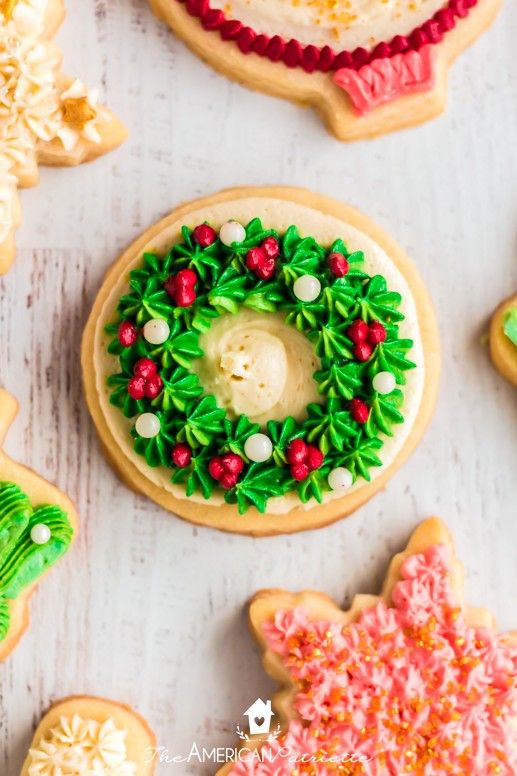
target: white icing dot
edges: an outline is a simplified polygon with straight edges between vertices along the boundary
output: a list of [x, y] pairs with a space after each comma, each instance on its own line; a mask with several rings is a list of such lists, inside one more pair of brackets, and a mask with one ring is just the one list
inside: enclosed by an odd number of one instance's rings
[[331, 470], [328, 476], [328, 484], [333, 491], [343, 491], [349, 489], [353, 483], [353, 477], [350, 471], [343, 467], [338, 467], [332, 470]]
[[51, 537], [51, 532], [48, 526], [44, 524], [40, 523], [33, 526], [30, 533], [31, 540], [36, 544], [41, 545], [47, 544]]
[[158, 345], [163, 344], [168, 339], [170, 332], [170, 328], [167, 322], [162, 319], [152, 319], [146, 323], [143, 329], [143, 333], [145, 340], [151, 344]]
[[389, 394], [395, 389], [396, 385], [396, 380], [394, 375], [390, 372], [386, 371], [383, 371], [376, 374], [373, 379], [372, 383], [374, 390], [381, 394]]
[[304, 302], [312, 302], [318, 297], [321, 291], [321, 284], [318, 278], [307, 274], [297, 278], [293, 286], [293, 292], [298, 299]]
[[135, 425], [136, 430], [139, 435], [144, 438], [154, 438], [160, 431], [161, 424], [159, 418], [153, 413], [142, 413], [137, 419]]
[[228, 221], [222, 225], [219, 234], [219, 238], [222, 243], [228, 247], [229, 247], [234, 243], [242, 243], [246, 237], [246, 232], [244, 227], [238, 221]]
[[273, 446], [271, 440], [267, 435], [260, 433], [254, 433], [246, 441], [244, 447], [245, 454], [251, 461], [258, 462], [263, 462], [267, 460], [271, 457], [273, 450]]

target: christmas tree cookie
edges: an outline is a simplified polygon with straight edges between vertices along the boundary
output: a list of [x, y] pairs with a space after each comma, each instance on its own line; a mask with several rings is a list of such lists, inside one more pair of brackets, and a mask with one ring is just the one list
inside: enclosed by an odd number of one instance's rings
[[494, 314], [490, 325], [489, 338], [490, 355], [495, 366], [505, 379], [517, 387], [517, 293], [501, 304]]
[[110, 112], [99, 104], [97, 91], [86, 87], [80, 80], [69, 79], [61, 71], [62, 54], [52, 40], [64, 16], [64, 0], [2, 0], [0, 10], [2, 106], [0, 113], [0, 275], [8, 270], [15, 255], [14, 234], [21, 217], [17, 188], [33, 186], [38, 182], [38, 165], [75, 165], [94, 158], [112, 149], [126, 138], [126, 130]]
[[82, 359], [86, 397], [106, 454], [126, 483], [182, 517], [226, 530], [260, 535], [322, 526], [351, 512], [382, 487], [416, 445], [429, 419], [436, 393], [439, 365], [437, 333], [429, 300], [413, 266], [396, 244], [356, 210], [299, 189], [241, 189], [224, 192], [178, 209], [148, 231], [128, 249], [108, 273], [94, 305], [83, 339]]
[[34, 735], [32, 743], [19, 776], [90, 776], [150, 776], [154, 773], [153, 756], [156, 746], [155, 736], [144, 719], [128, 706], [113, 701], [91, 696], [77, 696], [64, 699], [54, 704], [42, 719]]
[[340, 140], [351, 140], [373, 136], [423, 122], [442, 112], [446, 103], [448, 70], [454, 60], [493, 20], [503, 0], [317, 0], [149, 0], [154, 10], [201, 58], [226, 75], [252, 88], [314, 107], [321, 115], [328, 127]]
[[[69, 548], [77, 527], [77, 520], [73, 506], [66, 496], [31, 470], [13, 461], [0, 448], [0, 661], [5, 659], [14, 649], [29, 624], [28, 604], [31, 595], [45, 574]], [[0, 389], [0, 446], [17, 410], [16, 401], [4, 390]]]
[[282, 687], [272, 700], [275, 713], [272, 735], [246, 741], [237, 760], [218, 771], [218, 776], [325, 776], [336, 773], [352, 776], [400, 776], [407, 773], [422, 776], [491, 776], [512, 776], [517, 770], [517, 634], [497, 634], [492, 614], [484, 609], [466, 607], [463, 601], [463, 573], [453, 551], [452, 540], [442, 521], [432, 518], [419, 525], [405, 551], [392, 560], [381, 596], [357, 595], [348, 611], [341, 610], [328, 596], [309, 590], [296, 594], [270, 589], [257, 593], [250, 606], [250, 625], [263, 653], [264, 668]]

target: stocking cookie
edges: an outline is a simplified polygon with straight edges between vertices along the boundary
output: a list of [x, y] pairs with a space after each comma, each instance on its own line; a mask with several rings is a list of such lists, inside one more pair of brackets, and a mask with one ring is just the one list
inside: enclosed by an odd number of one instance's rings
[[197, 54], [219, 71], [252, 88], [316, 107], [329, 129], [341, 140], [351, 140], [373, 136], [423, 122], [441, 113], [446, 103], [448, 69], [457, 55], [489, 25], [501, 4], [501, 0], [360, 0], [230, 0], [150, 0], [151, 6]]
[[300, 189], [233, 189], [179, 208], [137, 240], [111, 268], [97, 297], [84, 334], [82, 360], [87, 401], [107, 455], [126, 483], [186, 519], [225, 530], [260, 535], [318, 527], [350, 513], [383, 486], [417, 443], [431, 414], [436, 392], [439, 367], [437, 334], [430, 302], [412, 264], [393, 241], [354, 209]]
[[89, 696], [78, 696], [65, 699], [54, 704], [42, 719], [34, 735], [32, 743], [19, 776], [76, 776], [80, 774], [94, 774], [98, 776], [150, 776], [154, 773], [153, 756], [156, 745], [155, 736], [144, 719], [128, 706], [106, 699]]
[[14, 233], [20, 221], [20, 208], [17, 190], [21, 187], [34, 186], [38, 181], [38, 164], [57, 165], [75, 165], [94, 158], [112, 149], [126, 138], [126, 130], [113, 114], [99, 104], [96, 90], [87, 88], [81, 81], [68, 78], [61, 73], [62, 54], [52, 40], [64, 16], [64, 0], [3, 0], [0, 4], [1, 63], [2, 101], [0, 112], [0, 274], [7, 271], [15, 255]]
[[263, 662], [268, 673], [282, 685], [273, 702], [276, 716], [274, 736], [248, 741], [236, 761], [218, 771], [218, 776], [275, 776], [345, 774], [352, 776], [382, 776], [458, 774], [510, 776], [517, 772], [517, 635], [496, 633], [493, 616], [485, 609], [464, 607], [462, 569], [455, 557], [450, 536], [441, 520], [429, 519], [417, 527], [405, 551], [392, 560], [381, 596], [357, 595], [349, 611], [342, 611], [328, 596], [310, 590], [296, 594], [268, 589], [257, 594], [250, 605], [250, 626], [263, 652]]
[[[31, 470], [13, 461], [0, 449], [0, 661], [5, 659], [13, 650], [29, 624], [29, 598], [44, 575], [69, 548], [77, 527], [77, 520], [73, 506], [66, 496]], [[16, 400], [4, 390], [0, 389], [0, 446], [17, 410]]]
[[490, 355], [495, 366], [505, 379], [517, 387], [517, 293], [501, 304], [494, 314], [490, 325], [489, 338]]

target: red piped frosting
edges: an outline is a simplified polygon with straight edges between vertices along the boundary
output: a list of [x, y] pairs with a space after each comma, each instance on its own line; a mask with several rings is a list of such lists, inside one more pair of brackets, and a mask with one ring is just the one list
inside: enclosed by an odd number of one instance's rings
[[[406, 559], [401, 568], [401, 580], [394, 586], [391, 608], [383, 602], [362, 611], [358, 619], [350, 624], [313, 620], [305, 609], [279, 611], [262, 626], [268, 649], [277, 655], [295, 686], [293, 705], [298, 716], [278, 738], [270, 737], [260, 750], [261, 760], [243, 757], [231, 770], [232, 776], [329, 776], [342, 773], [351, 776], [492, 776], [511, 776], [517, 773], [517, 647], [508, 635], [497, 635], [489, 628], [468, 626], [451, 587], [449, 549], [439, 544]], [[356, 754], [355, 762], [343, 757]], [[339, 759], [328, 764], [330, 755]]]
[[295, 39], [286, 40], [278, 35], [269, 37], [243, 25], [239, 20], [227, 19], [223, 11], [211, 8], [208, 0], [176, 0], [184, 3], [189, 14], [200, 19], [202, 25], [206, 31], [218, 31], [223, 40], [235, 42], [244, 54], [254, 53], [266, 57], [273, 62], [281, 61], [290, 68], [300, 67], [309, 73], [335, 71], [345, 68], [358, 69], [378, 59], [388, 58], [411, 50], [417, 51], [429, 44], [433, 45], [439, 43], [447, 32], [455, 26], [457, 19], [465, 18], [471, 8], [478, 4], [478, 0], [449, 0], [446, 7], [436, 12], [433, 17], [417, 28], [408, 37], [398, 35], [388, 42], [381, 42], [370, 51], [362, 47], [349, 51], [335, 52], [328, 45], [318, 47], [311, 44], [305, 45]]

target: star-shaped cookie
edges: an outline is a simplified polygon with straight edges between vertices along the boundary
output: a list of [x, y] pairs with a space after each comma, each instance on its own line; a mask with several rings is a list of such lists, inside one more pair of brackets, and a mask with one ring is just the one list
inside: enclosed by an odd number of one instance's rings
[[290, 776], [315, 775], [417, 776], [489, 776], [493, 774], [508, 776], [517, 773], [517, 640], [515, 634], [497, 635], [492, 615], [487, 610], [463, 606], [462, 569], [454, 555], [451, 538], [442, 521], [432, 518], [419, 525], [404, 552], [393, 558], [381, 596], [357, 595], [349, 611], [342, 611], [331, 599], [313, 590], [295, 594], [268, 589], [255, 596], [250, 607], [251, 628], [262, 650], [265, 669], [282, 687], [273, 700], [280, 733], [261, 739], [249, 739], [238, 760], [219, 771], [219, 776]]
[[7, 271], [15, 255], [14, 233], [21, 219], [17, 187], [29, 187], [38, 183], [38, 164], [71, 166], [92, 159], [112, 149], [126, 138], [126, 130], [114, 115], [98, 104], [97, 90], [90, 90], [80, 81], [65, 76], [61, 71], [62, 53], [51, 40], [64, 17], [64, 0], [0, 0], [0, 275]]
[[29, 624], [29, 599], [44, 575], [55, 562], [67, 552], [77, 530], [77, 518], [74, 507], [68, 498], [54, 486], [33, 471], [9, 458], [1, 448], [5, 435], [17, 412], [17, 402], [7, 391], [0, 389], [0, 663], [13, 651]]

